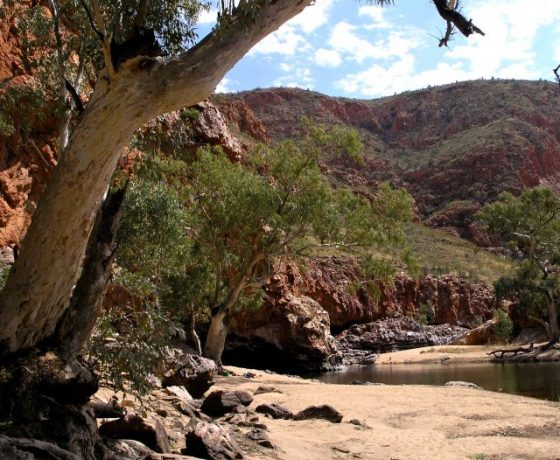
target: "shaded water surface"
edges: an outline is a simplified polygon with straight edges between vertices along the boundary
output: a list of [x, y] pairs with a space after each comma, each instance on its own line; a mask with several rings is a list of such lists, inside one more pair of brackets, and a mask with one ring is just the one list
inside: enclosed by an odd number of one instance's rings
[[347, 384], [357, 381], [364, 381], [394, 385], [407, 384], [434, 385], [442, 385], [449, 381], [458, 380], [475, 383], [484, 389], [556, 401], [560, 401], [560, 363], [522, 363], [514, 364], [470, 363], [468, 364], [419, 364], [352, 366], [343, 371], [329, 373], [320, 375], [317, 379], [327, 383], [340, 384]]

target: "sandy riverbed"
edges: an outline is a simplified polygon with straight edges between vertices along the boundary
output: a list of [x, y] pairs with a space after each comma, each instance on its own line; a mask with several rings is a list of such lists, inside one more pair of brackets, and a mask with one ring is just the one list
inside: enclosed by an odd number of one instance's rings
[[[252, 407], [264, 402], [281, 404], [295, 412], [313, 404], [331, 404], [345, 416], [341, 424], [333, 424], [323, 420], [304, 421], [264, 420], [270, 431], [270, 438], [277, 447], [275, 451], [262, 450], [248, 455], [249, 459], [282, 459], [291, 460], [354, 459], [418, 460], [425, 459], [474, 459], [481, 460], [510, 459], [545, 460], [560, 459], [560, 403], [460, 387], [334, 385], [252, 370], [257, 376], [253, 378], [234, 376], [218, 378], [217, 386], [225, 389], [254, 391], [261, 385], [273, 386], [282, 393], [268, 393], [256, 396]], [[412, 359], [409, 352], [398, 352], [390, 359], [395, 362], [395, 355]], [[367, 426], [357, 426], [348, 422], [355, 418]], [[246, 370], [227, 367], [241, 376]], [[436, 353], [421, 353], [417, 350], [419, 356]]]

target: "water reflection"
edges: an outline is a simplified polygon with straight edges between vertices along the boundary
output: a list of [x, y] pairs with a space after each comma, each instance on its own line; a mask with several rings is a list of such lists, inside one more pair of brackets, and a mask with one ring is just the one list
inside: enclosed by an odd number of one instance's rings
[[356, 381], [365, 381], [395, 385], [404, 384], [441, 385], [451, 380], [460, 380], [474, 383], [488, 390], [497, 391], [555, 401], [560, 401], [560, 363], [534, 363], [500, 364], [480, 363], [476, 364], [416, 364], [394, 365], [352, 366], [343, 371], [327, 373], [316, 378], [326, 383], [347, 384]]

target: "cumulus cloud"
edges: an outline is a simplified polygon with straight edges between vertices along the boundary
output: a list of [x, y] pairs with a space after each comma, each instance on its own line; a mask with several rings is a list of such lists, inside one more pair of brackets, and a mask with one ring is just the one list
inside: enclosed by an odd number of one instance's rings
[[232, 82], [227, 78], [224, 77], [217, 86], [215, 90], [215, 93], [225, 93], [232, 92], [232, 91], [229, 87], [229, 86]]
[[274, 86], [291, 87], [298, 87], [312, 89], [314, 86], [315, 79], [310, 68], [304, 67], [293, 68], [289, 75], [285, 75], [278, 78], [274, 81]]
[[315, 51], [315, 63], [323, 67], [337, 67], [342, 63], [342, 59], [337, 51], [321, 48]]
[[203, 25], [211, 25], [215, 23], [217, 19], [217, 10], [213, 8], [211, 8], [211, 9], [203, 11], [202, 11], [200, 15], [199, 14], [198, 24]]
[[308, 7], [301, 13], [289, 21], [273, 33], [269, 35], [255, 46], [251, 51], [249, 55], [260, 54], [271, 54], [294, 55], [298, 53], [308, 52], [313, 48], [309, 45], [307, 36], [315, 31], [322, 26], [328, 23], [329, 19], [329, 12], [335, 0], [322, 0]]
[[418, 29], [410, 28], [390, 31], [387, 35], [375, 40], [363, 38], [359, 36], [360, 27], [344, 22], [339, 22], [333, 28], [328, 43], [332, 48], [344, 57], [355, 61], [361, 63], [368, 59], [387, 59], [393, 57], [400, 57], [406, 54], [422, 45], [424, 41], [423, 35], [418, 33]]
[[556, 0], [540, 0], [538, 5], [528, 6], [526, 0], [500, 0], [489, 2], [478, 0], [472, 4], [471, 12], [480, 28], [486, 32], [486, 37], [475, 36], [457, 43], [455, 47], [447, 53], [449, 58], [459, 60], [465, 60], [471, 72], [480, 76], [500, 76], [506, 78], [533, 78], [539, 74], [535, 68], [535, 61], [536, 57], [534, 47], [538, 32], [542, 27], [560, 22], [560, 3]]
[[306, 8], [298, 15], [288, 22], [288, 24], [298, 28], [303, 31], [303, 33], [308, 34], [314, 31], [320, 27], [328, 23], [330, 10], [333, 4], [333, 0], [321, 0]]
[[368, 17], [372, 22], [364, 27], [367, 29], [388, 29], [393, 28], [393, 24], [385, 19], [385, 14], [386, 10], [380, 6], [376, 5], [371, 5], [367, 6], [363, 6], [359, 8], [358, 13], [360, 16], [364, 16]]
[[[467, 39], [457, 36], [450, 49], [443, 56], [443, 61], [436, 64], [431, 68], [420, 70], [412, 52], [423, 43], [418, 34], [405, 32], [394, 23], [387, 26], [390, 31], [386, 39], [380, 39], [370, 44], [359, 38], [356, 33], [356, 25], [337, 23], [329, 42], [340, 52], [362, 65], [367, 65], [366, 69], [357, 69], [335, 82], [335, 86], [347, 93], [364, 96], [380, 96], [433, 85], [490, 77], [535, 79], [542, 75], [536, 65], [535, 43], [540, 29], [560, 22], [560, 2], [556, 0], [543, 0], [532, 7], [524, 0], [497, 0], [490, 2], [483, 0], [474, 0], [470, 6], [468, 16], [474, 18], [478, 26], [486, 32], [486, 36], [472, 36]], [[382, 11], [367, 9], [360, 13], [382, 23], [386, 21]], [[560, 45], [556, 46], [556, 59], [560, 64]], [[347, 40], [341, 45], [336, 45], [337, 40]]]
[[299, 53], [309, 48], [304, 35], [300, 34], [294, 26], [287, 24], [278, 29], [275, 33], [269, 35], [261, 41], [250, 51], [249, 55], [262, 54], [274, 54], [287, 55], [291, 56], [297, 53]]

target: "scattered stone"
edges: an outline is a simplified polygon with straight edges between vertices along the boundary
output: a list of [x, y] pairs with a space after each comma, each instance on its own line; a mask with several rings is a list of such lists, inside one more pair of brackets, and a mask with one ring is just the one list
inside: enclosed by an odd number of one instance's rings
[[180, 386], [172, 385], [174, 386], [169, 386], [164, 389], [163, 391], [167, 394], [171, 396], [177, 397], [179, 399], [186, 402], [192, 402], [193, 398], [184, 386]]
[[228, 391], [218, 390], [209, 394], [204, 401], [201, 407], [202, 412], [213, 417], [218, 417], [224, 415], [229, 412], [232, 412], [235, 407], [239, 405], [248, 406], [253, 401], [253, 397], [246, 391]]
[[233, 408], [232, 412], [238, 414], [247, 413], [248, 410], [247, 407], [241, 404]]
[[147, 383], [153, 388], [160, 389], [158, 388], [162, 388], [162, 383], [161, 379], [156, 376], [152, 374], [149, 374], [146, 378]]
[[195, 418], [196, 416], [193, 408], [187, 403], [183, 401], [176, 401], [173, 405], [174, 408], [182, 414], [185, 415], [189, 416], [191, 418]]
[[121, 419], [107, 422], [102, 424], [99, 429], [99, 433], [103, 436], [118, 439], [131, 439], [139, 441], [158, 453], [166, 453], [171, 451], [167, 434], [162, 424], [156, 418], [143, 418], [136, 414], [130, 414]]
[[371, 427], [364, 422], [361, 421], [357, 419], [352, 419], [347, 422], [350, 424], [352, 424], [358, 427], [360, 427], [370, 429]]
[[256, 407], [256, 412], [265, 414], [270, 416], [274, 419], [293, 419], [293, 413], [289, 410], [282, 406], [277, 404], [262, 404]]
[[167, 410], [162, 408], [157, 408], [155, 412], [160, 416], [164, 418], [166, 418], [168, 416], [168, 412]]
[[274, 449], [274, 446], [266, 432], [261, 429], [256, 428], [249, 431], [246, 435], [247, 438], [255, 442], [261, 446], [270, 449]]
[[126, 416], [126, 409], [121, 405], [120, 405], [116, 399], [111, 399], [109, 403], [105, 403], [101, 401], [97, 400], [91, 400], [88, 404], [93, 410], [96, 418], [118, 418]]
[[159, 454], [153, 453], [142, 459], [143, 460], [199, 460], [199, 458], [185, 455], [177, 454]]
[[162, 383], [163, 387], [176, 386], [183, 386], [193, 398], [201, 398], [208, 389], [214, 384], [214, 380], [217, 370], [216, 364], [212, 360], [194, 355], [184, 353], [169, 359], [172, 361], [172, 368], [165, 373]]
[[376, 360], [377, 360], [378, 356], [377, 354], [370, 354], [363, 358], [359, 363], [361, 365], [370, 365], [375, 364]]
[[294, 420], [319, 419], [324, 419], [329, 421], [333, 423], [339, 423], [342, 421], [343, 415], [330, 405], [322, 405], [318, 406], [310, 406], [296, 414], [295, 413]]
[[254, 391], [254, 395], [257, 395], [269, 393], [281, 393], [283, 392], [271, 386], [260, 386]]
[[199, 423], [194, 429], [186, 434], [186, 447], [182, 452], [183, 454], [211, 460], [227, 460], [242, 459], [243, 457], [240, 449], [232, 438], [222, 429], [218, 425], [211, 423]]
[[149, 455], [154, 453], [152, 449], [148, 448], [147, 446], [140, 442], [135, 440], [129, 439], [121, 439], [108, 443], [108, 446], [110, 449], [116, 456], [128, 459], [140, 460], [144, 460]]
[[242, 377], [247, 378], [254, 378], [258, 376], [254, 373], [252, 372], [248, 372], [243, 374], [242, 373]]
[[481, 389], [481, 387], [471, 382], [459, 381], [449, 381], [445, 383], [445, 386], [455, 386], [473, 388], [477, 389]]

